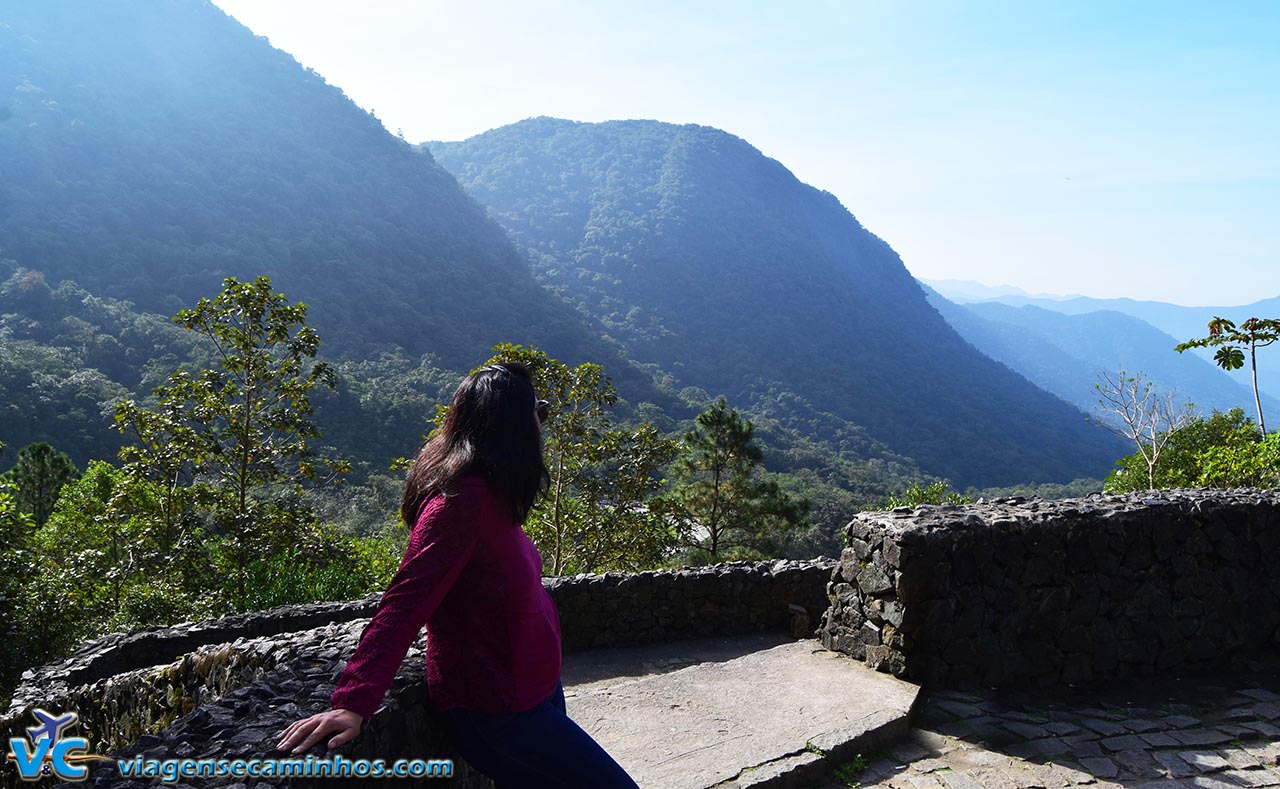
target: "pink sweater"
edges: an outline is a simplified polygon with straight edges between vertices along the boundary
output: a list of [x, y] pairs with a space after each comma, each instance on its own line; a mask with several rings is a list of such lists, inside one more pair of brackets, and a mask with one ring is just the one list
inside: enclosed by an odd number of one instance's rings
[[367, 718], [376, 710], [417, 633], [426, 625], [426, 674], [432, 710], [458, 708], [498, 714], [528, 711], [555, 691], [561, 672], [560, 628], [556, 607], [541, 583], [542, 561], [535, 547], [480, 475], [461, 478], [454, 497], [434, 496], [425, 503], [410, 536], [405, 556], [330, 698], [331, 706], [353, 711]]

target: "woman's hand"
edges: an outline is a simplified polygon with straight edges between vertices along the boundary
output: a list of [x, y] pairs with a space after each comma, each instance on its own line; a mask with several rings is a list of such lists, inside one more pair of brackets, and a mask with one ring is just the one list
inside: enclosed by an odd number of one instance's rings
[[281, 734], [276, 747], [280, 751], [304, 752], [329, 734], [336, 734], [328, 742], [327, 747], [332, 750], [355, 738], [360, 732], [364, 717], [354, 712], [339, 708], [317, 714], [290, 724]]

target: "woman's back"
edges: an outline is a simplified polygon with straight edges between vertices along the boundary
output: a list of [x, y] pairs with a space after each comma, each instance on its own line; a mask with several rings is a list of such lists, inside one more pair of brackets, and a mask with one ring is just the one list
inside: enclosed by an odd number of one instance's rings
[[425, 540], [444, 530], [463, 529], [473, 531], [468, 542], [471, 555], [439, 606], [427, 621], [427, 677], [433, 710], [461, 707], [496, 713], [519, 712], [533, 707], [555, 689], [561, 670], [560, 629], [555, 605], [541, 583], [542, 561], [534, 545], [502, 505], [481, 475], [470, 475], [460, 480], [456, 494], [448, 499], [438, 496], [427, 503], [415, 529]]

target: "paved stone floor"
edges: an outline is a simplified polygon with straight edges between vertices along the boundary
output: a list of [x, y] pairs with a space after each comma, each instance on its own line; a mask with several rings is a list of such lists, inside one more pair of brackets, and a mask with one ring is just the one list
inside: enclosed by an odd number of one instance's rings
[[846, 656], [826, 650], [814, 639], [794, 641], [770, 633], [572, 654], [566, 657], [565, 690], [568, 714], [646, 789], [704, 789], [708, 787], [776, 785], [806, 775], [821, 775], [823, 761], [817, 750], [854, 751], [859, 743], [893, 743], [908, 731], [908, 716], [920, 693], [920, 687], [874, 671]]
[[1122, 686], [1090, 691], [1077, 689], [1055, 695], [947, 691], [927, 694], [920, 705], [911, 739], [885, 753], [865, 755], [865, 765], [849, 764], [822, 789], [860, 784], [865, 789], [1001, 789], [1135, 786], [1159, 789], [1178, 787], [1280, 787], [1280, 673], [1269, 671], [1229, 680], [1225, 678], [1130, 682]]

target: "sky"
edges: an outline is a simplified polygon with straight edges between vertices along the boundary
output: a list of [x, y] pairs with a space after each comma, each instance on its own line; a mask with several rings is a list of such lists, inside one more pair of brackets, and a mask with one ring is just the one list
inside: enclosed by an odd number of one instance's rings
[[612, 0], [494, 2], [418, 0], [214, 0], [215, 4], [344, 91], [351, 99], [411, 142], [461, 139], [529, 117], [544, 115], [586, 121], [640, 118], [714, 126], [741, 137], [812, 185], [833, 193], [866, 227], [890, 243], [916, 277], [1011, 285], [1030, 292], [1150, 299], [1195, 306], [1244, 304], [1280, 294], [1280, 2], [1096, 0], [814, 0], [807, 2]]

